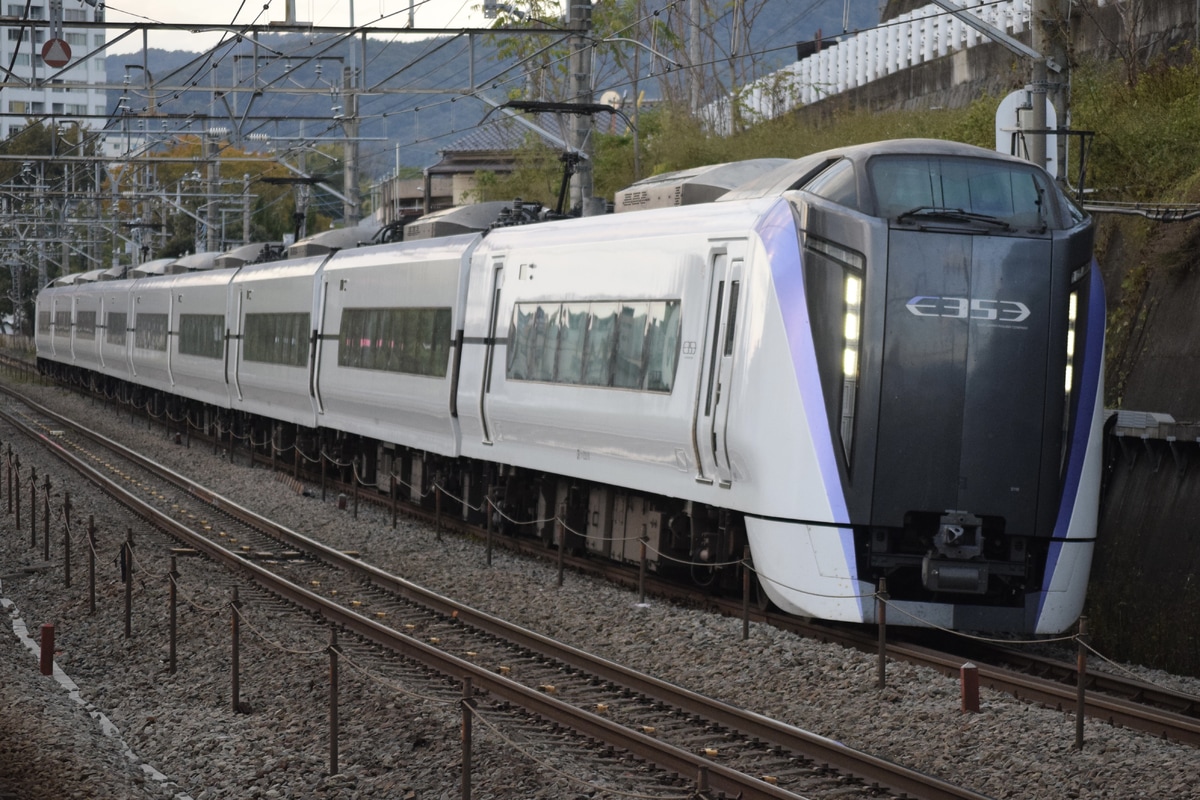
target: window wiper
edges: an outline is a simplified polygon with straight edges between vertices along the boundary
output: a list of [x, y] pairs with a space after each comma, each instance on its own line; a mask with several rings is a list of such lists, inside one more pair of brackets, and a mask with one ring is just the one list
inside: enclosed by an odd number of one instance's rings
[[962, 209], [930, 206], [918, 206], [897, 215], [897, 222], [923, 220], [974, 223], [992, 226], [1005, 231], [1012, 231], [1013, 227], [1007, 222], [997, 217], [966, 211]]

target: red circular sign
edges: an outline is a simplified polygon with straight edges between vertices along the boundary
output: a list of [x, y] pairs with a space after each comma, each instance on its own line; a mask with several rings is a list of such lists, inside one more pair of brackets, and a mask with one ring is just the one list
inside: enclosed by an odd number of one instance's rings
[[49, 67], [58, 68], [65, 66], [71, 60], [71, 51], [68, 43], [64, 40], [55, 38], [47, 41], [42, 48], [41, 54], [44, 61]]

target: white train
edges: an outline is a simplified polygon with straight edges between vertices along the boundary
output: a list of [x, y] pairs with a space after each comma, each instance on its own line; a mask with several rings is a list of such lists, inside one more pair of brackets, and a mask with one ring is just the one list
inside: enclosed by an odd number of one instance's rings
[[746, 542], [764, 595], [787, 612], [834, 620], [874, 622], [876, 586], [886, 576], [892, 623], [1034, 633], [1062, 632], [1082, 610], [1097, 524], [1102, 411], [1103, 290], [1092, 258], [1092, 224], [1037, 167], [987, 151], [940, 141], [907, 140], [852, 147], [785, 162], [709, 202], [673, 206], [689, 192], [651, 182], [622, 195], [627, 206], [669, 196], [669, 207], [342, 250], [258, 265], [111, 280], [98, 273], [57, 280], [39, 294], [37, 309], [37, 353], [46, 372], [253, 434], [255, 441], [354, 456], [358, 476], [386, 487], [390, 470], [421, 495], [436, 481], [478, 506], [491, 486], [511, 518], [546, 520], [535, 532], [561, 546], [634, 561], [644, 537], [656, 569], [689, 569], [697, 580], [737, 585]]

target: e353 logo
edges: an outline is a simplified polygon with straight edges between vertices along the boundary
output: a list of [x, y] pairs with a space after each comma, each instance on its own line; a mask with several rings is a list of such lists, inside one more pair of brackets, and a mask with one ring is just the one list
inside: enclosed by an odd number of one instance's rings
[[1018, 301], [955, 297], [915, 296], [906, 303], [906, 307], [913, 315], [921, 317], [938, 317], [988, 321], [1011, 324], [1021, 323], [1030, 316], [1031, 311], [1025, 304]]

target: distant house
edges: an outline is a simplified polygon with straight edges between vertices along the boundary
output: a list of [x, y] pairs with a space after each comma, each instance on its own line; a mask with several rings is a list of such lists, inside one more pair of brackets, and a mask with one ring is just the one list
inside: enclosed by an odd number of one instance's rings
[[[493, 119], [439, 151], [440, 161], [425, 169], [423, 178], [401, 179], [395, 178], [385, 182], [381, 188], [381, 207], [384, 224], [415, 219], [421, 215], [471, 202], [470, 193], [476, 188], [476, 174], [481, 171], [508, 175], [514, 168], [516, 152], [533, 137], [537, 137], [550, 148], [560, 149], [566, 136], [563, 132], [568, 126], [568, 120], [554, 113], [524, 117], [540, 129], [540, 133], [512, 118]], [[612, 130], [615, 118], [617, 125], [624, 126], [624, 121], [609, 113], [601, 113], [594, 117], [596, 128], [605, 131]]]

